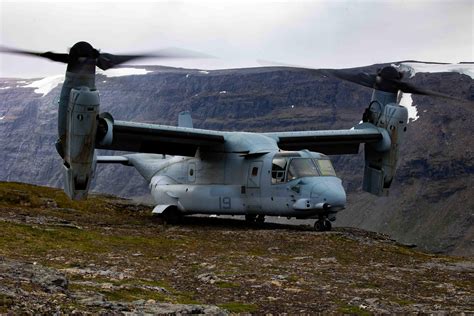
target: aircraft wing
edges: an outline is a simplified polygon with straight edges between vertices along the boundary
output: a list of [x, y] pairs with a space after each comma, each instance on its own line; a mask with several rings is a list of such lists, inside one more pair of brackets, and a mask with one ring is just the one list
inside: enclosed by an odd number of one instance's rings
[[354, 129], [346, 130], [329, 130], [311, 131], [289, 132], [284, 132], [266, 133], [263, 134], [276, 140], [279, 147], [284, 150], [299, 150], [306, 149], [330, 155], [333, 154], [358, 154], [360, 143], [377, 143], [383, 139], [382, 131], [370, 124], [361, 124]]
[[123, 156], [97, 156], [96, 161], [98, 163], [105, 163], [116, 164], [131, 165], [129, 160], [127, 157]]
[[210, 147], [220, 145], [224, 143], [224, 137], [221, 132], [190, 128], [141, 123], [121, 121], [114, 121], [112, 129], [113, 131], [113, 139], [110, 145], [96, 144], [96, 148], [101, 149], [138, 152], [143, 153], [150, 153], [165, 154], [185, 156], [194, 156], [199, 147]]

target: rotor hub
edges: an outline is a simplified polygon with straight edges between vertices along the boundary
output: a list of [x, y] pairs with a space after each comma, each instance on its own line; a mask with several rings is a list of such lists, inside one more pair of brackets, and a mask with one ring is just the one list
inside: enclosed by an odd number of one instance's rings
[[402, 79], [402, 73], [392, 66], [388, 66], [378, 70], [377, 75], [375, 79], [374, 88], [380, 90], [387, 92], [396, 93], [398, 92], [399, 88], [396, 82]]
[[72, 46], [70, 50], [69, 55], [71, 59], [76, 59], [81, 57], [92, 58], [96, 59], [99, 55], [99, 52], [95, 49], [94, 49], [92, 45], [87, 42], [83, 41], [79, 42], [78, 42]]
[[84, 74], [95, 74], [95, 68], [97, 60], [100, 54], [97, 50], [92, 47], [92, 45], [84, 41], [80, 41], [82, 42], [78, 42], [72, 46], [69, 52], [67, 71], [70, 72]]

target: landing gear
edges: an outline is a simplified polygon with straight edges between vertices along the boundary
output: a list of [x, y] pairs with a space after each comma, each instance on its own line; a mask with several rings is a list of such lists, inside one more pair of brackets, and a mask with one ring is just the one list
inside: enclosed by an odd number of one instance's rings
[[168, 208], [161, 214], [162, 218], [166, 225], [167, 224], [174, 225], [179, 223], [182, 219], [182, 215], [180, 211], [178, 209], [174, 208]]
[[248, 223], [254, 223], [256, 219], [256, 215], [252, 214], [246, 214], [245, 217], [245, 221]]
[[332, 227], [331, 222], [326, 218], [320, 218], [315, 222], [314, 226], [314, 230], [321, 231], [330, 231]]
[[265, 219], [265, 215], [264, 215], [246, 214], [245, 217], [246, 222], [250, 224], [255, 224], [260, 225], [264, 223]]
[[257, 225], [260, 225], [264, 223], [265, 219], [265, 215], [259, 215], [255, 218], [257, 219], [255, 220]]
[[326, 219], [324, 222], [324, 227], [326, 231], [330, 231], [332, 229], [332, 225], [330, 221]]

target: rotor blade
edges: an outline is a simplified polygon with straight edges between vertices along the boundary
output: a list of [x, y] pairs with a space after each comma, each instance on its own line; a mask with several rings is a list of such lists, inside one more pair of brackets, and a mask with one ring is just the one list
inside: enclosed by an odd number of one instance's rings
[[206, 54], [189, 50], [176, 48], [166, 48], [158, 51], [154, 53], [150, 53], [133, 55], [116, 55], [105, 53], [101, 53], [97, 61], [97, 65], [100, 69], [105, 70], [127, 62], [136, 59], [150, 58], [159, 59], [191, 58], [213, 58], [215, 57]]
[[116, 66], [134, 59], [146, 58], [152, 56], [144, 55], [114, 55], [106, 53], [101, 53], [97, 61], [97, 67], [98, 67], [103, 70], [106, 70]]
[[256, 62], [262, 66], [267, 67], [278, 67], [287, 68], [304, 69], [313, 70], [312, 68], [308, 68], [300, 65], [290, 64], [280, 62], [276, 61], [269, 60], [263, 59], [257, 59]]
[[28, 51], [16, 49], [11, 48], [3, 46], [0, 46], [0, 52], [5, 53], [24, 55], [40, 57], [48, 59], [57, 62], [68, 63], [68, 54], [62, 54], [50, 52], [41, 53], [39, 52]]
[[390, 82], [395, 85], [398, 89], [404, 93], [409, 93], [414, 94], [431, 96], [443, 98], [462, 102], [467, 103], [471, 103], [471, 101], [464, 99], [462, 99], [445, 94], [429, 90], [419, 88], [410, 83], [404, 82], [397, 80], [391, 79]]
[[348, 72], [343, 70], [331, 69], [322, 69], [321, 71], [333, 77], [350, 82], [371, 88], [375, 87], [377, 75], [365, 73], [366, 72], [354, 73]]
[[258, 59], [257, 62], [265, 66], [273, 66], [307, 71], [315, 75], [324, 75], [337, 78], [342, 80], [347, 81], [368, 87], [373, 88], [376, 82], [376, 75], [373, 75], [365, 73], [357, 73], [349, 72], [345, 70], [335, 69], [322, 69], [310, 68], [302, 66], [287, 64], [273, 61]]
[[150, 55], [155, 58], [209, 58], [216, 58], [216, 57], [208, 54], [196, 51], [181, 48], [171, 47], [169, 48], [161, 49], [155, 53], [151, 54]]

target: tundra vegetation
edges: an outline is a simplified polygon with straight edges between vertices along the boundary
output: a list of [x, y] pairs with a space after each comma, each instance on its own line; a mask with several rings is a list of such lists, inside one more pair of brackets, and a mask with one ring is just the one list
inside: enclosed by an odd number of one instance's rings
[[426, 312], [469, 312], [474, 310], [473, 295], [474, 263], [471, 258], [453, 257], [426, 253], [396, 242], [385, 235], [352, 228], [338, 228], [330, 232], [314, 232], [310, 226], [295, 226], [270, 223], [250, 227], [241, 219], [190, 217], [178, 226], [165, 225], [150, 214], [151, 207], [108, 195], [93, 195], [87, 201], [70, 201], [61, 190], [18, 183], [2, 182], [0, 188], [0, 313], [10, 312], [73, 312], [198, 313], [222, 314], [255, 312], [260, 313], [288, 312], [294, 313], [330, 312], [356, 314]]

